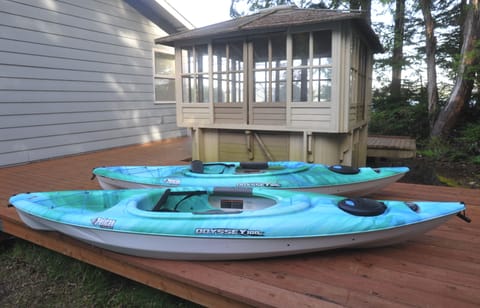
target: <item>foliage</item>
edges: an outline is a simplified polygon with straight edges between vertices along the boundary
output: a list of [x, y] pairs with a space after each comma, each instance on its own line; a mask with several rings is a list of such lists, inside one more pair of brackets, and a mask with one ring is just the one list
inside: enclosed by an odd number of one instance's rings
[[459, 127], [446, 139], [435, 137], [420, 142], [420, 147], [419, 154], [427, 158], [430, 158], [434, 160], [440, 160], [454, 162], [469, 162], [477, 164], [480, 164], [480, 123], [465, 122], [465, 125]]
[[472, 163], [480, 165], [480, 155], [476, 156], [471, 159]]
[[470, 157], [472, 161], [478, 163], [480, 156], [480, 123], [476, 122], [467, 122], [464, 126], [459, 128], [458, 131], [453, 132], [456, 134], [452, 137], [453, 143], [453, 147], [457, 149], [463, 153], [465, 157]]
[[399, 100], [391, 97], [387, 87], [382, 89], [377, 89], [373, 92], [371, 120], [369, 126], [369, 133], [376, 134], [408, 136], [421, 140], [428, 138], [428, 117], [424, 92], [422, 89], [418, 92], [416, 88], [406, 88], [402, 89], [402, 95]]
[[[264, 9], [275, 6], [282, 5], [292, 5], [297, 1], [289, 0], [235, 0], [231, 0], [230, 16], [235, 18], [251, 13], [253, 13], [259, 10]], [[299, 2], [300, 5], [305, 4], [303, 3], [307, 1], [298, 1]], [[310, 0], [306, 2], [311, 2]]]
[[[468, 80], [470, 80], [478, 82], [480, 81], [480, 39], [478, 39], [474, 44], [474, 46], [472, 50], [468, 52], [466, 56], [468, 60], [467, 61], [472, 64], [467, 68], [465, 73]], [[478, 83], [476, 88], [478, 89]]]
[[438, 160], [442, 160], [446, 157], [448, 152], [451, 147], [443, 140], [437, 137], [422, 141], [420, 144], [420, 149], [416, 152], [423, 157], [431, 159], [436, 161]]
[[230, 12], [230, 16], [235, 18], [257, 12], [257, 11], [268, 8], [281, 5], [294, 5], [300, 8], [331, 9], [347, 9], [351, 7], [354, 8], [365, 6], [368, 0], [333, 0], [329, 1], [321, 0], [231, 0]]
[[453, 70], [454, 72], [455, 58], [457, 58], [460, 51], [462, 38], [461, 27], [459, 26], [461, 23], [461, 6], [460, 2], [453, 0], [448, 0], [446, 1], [435, 1], [435, 6], [434, 17], [436, 24], [437, 42], [438, 40], [437, 49], [437, 53], [436, 57], [438, 66], [445, 72], [448, 72], [450, 77], [454, 77]]
[[447, 186], [452, 187], [461, 187], [461, 184], [454, 180], [454, 179], [446, 177], [441, 175], [437, 175], [439, 182]]
[[4, 242], [0, 243], [0, 257], [2, 261], [2, 267], [0, 267], [0, 307], [103, 307], [199, 307], [194, 304], [111, 273], [21, 240], [15, 239], [8, 244]]

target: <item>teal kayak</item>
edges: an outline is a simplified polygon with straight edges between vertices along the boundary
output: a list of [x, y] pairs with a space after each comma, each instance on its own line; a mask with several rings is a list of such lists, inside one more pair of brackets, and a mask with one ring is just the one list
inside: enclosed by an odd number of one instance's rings
[[10, 198], [10, 202], [16, 209], [23, 222], [33, 229], [56, 231], [100, 247], [121, 253], [144, 257], [174, 259], [207, 260], [247, 259], [289, 255], [341, 248], [385, 246], [413, 238], [443, 223], [455, 214], [464, 217], [465, 204], [458, 202], [423, 202], [377, 201], [358, 197], [350, 198], [320, 194], [258, 188], [184, 188], [39, 192], [18, 194]]
[[259, 187], [281, 189], [296, 190], [353, 196], [365, 195], [377, 191], [401, 178], [409, 171], [408, 167], [356, 168], [338, 165], [329, 166], [321, 164], [311, 164], [302, 162], [288, 161], [258, 163], [254, 162], [243, 163], [239, 162], [219, 162], [203, 163], [199, 161], [193, 161], [191, 165], [155, 166], [110, 166], [94, 168], [92, 172], [103, 189], [150, 188], [193, 186], [216, 187]]

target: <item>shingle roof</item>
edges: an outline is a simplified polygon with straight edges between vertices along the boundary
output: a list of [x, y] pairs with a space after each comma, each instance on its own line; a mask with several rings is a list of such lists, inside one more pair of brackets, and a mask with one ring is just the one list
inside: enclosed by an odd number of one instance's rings
[[377, 36], [373, 31], [362, 12], [356, 11], [345, 11], [318, 9], [301, 9], [294, 6], [281, 6], [263, 10], [255, 14], [245, 16], [208, 26], [187, 31], [156, 39], [155, 42], [159, 44], [174, 45], [175, 42], [190, 42], [204, 38], [216, 39], [237, 36], [241, 36], [256, 33], [262, 33], [285, 30], [299, 26], [312, 25], [317, 25], [330, 22], [350, 20], [360, 27], [361, 31], [365, 34], [375, 51], [382, 51], [382, 46]]

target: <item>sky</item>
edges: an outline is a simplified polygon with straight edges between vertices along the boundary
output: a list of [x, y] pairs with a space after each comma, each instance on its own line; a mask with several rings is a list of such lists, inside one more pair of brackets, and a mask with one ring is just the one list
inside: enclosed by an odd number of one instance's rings
[[196, 27], [200, 27], [231, 19], [230, 15], [229, 15], [231, 0], [201, 0], [203, 1], [195, 0], [165, 0]]

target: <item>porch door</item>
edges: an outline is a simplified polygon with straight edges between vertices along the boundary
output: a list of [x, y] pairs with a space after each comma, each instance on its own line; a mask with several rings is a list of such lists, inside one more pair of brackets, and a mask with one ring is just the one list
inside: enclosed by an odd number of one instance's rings
[[287, 77], [287, 71], [286, 34], [275, 34], [273, 35], [256, 37], [246, 41], [236, 41], [216, 42], [212, 44], [212, 70], [214, 117], [214, 124], [272, 125], [277, 127], [286, 125]]
[[248, 124], [255, 125], [263, 125], [286, 126], [287, 80], [287, 51], [286, 34], [282, 33], [253, 38], [248, 43], [248, 71], [247, 82], [249, 91], [247, 103], [248, 109]]
[[214, 124], [222, 124], [245, 125], [248, 123], [247, 115], [246, 86], [246, 68], [246, 47], [243, 40], [238, 41], [218, 42], [212, 43], [212, 73], [213, 90]]

